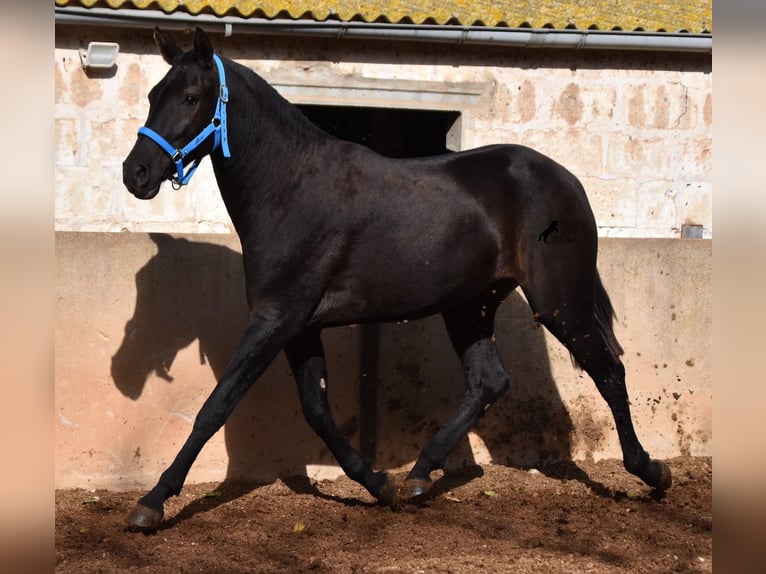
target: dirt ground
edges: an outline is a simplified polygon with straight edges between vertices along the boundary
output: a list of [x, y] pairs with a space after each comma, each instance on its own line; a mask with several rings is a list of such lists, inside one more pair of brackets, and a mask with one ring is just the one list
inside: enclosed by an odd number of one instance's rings
[[56, 491], [55, 532], [56, 573], [141, 572], [156, 574], [302, 572], [331, 573], [457, 573], [500, 572], [633, 573], [712, 572], [712, 458], [679, 457], [668, 461], [674, 474], [674, 486], [661, 498], [624, 471], [620, 461], [560, 463], [532, 471], [496, 465], [467, 467], [438, 475], [430, 500], [395, 510], [379, 506], [360, 486], [344, 477], [333, 481], [311, 482], [302, 476], [266, 485], [224, 484], [192, 484], [166, 504], [166, 520], [160, 530], [151, 535], [127, 532], [122, 519], [141, 493], [75, 490]]

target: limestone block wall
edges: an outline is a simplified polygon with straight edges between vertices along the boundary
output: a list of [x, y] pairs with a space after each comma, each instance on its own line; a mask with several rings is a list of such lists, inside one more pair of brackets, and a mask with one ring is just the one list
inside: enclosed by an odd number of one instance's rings
[[[704, 238], [712, 237], [712, 76], [710, 55], [558, 50], [534, 50], [344, 42], [245, 36], [212, 36], [218, 51], [251, 66], [293, 102], [451, 110], [461, 113], [456, 138], [460, 150], [498, 142], [515, 142], [535, 147], [565, 165], [584, 182], [603, 236], [632, 237], [678, 237], [683, 224], [702, 225]], [[56, 30], [55, 71], [55, 173], [56, 229], [78, 231], [157, 231], [190, 233], [231, 232], [230, 222], [218, 196], [209, 163], [205, 161], [189, 187], [177, 192], [168, 187], [147, 204], [131, 197], [121, 184], [121, 164], [148, 112], [147, 92], [168, 70], [152, 43], [151, 32], [61, 26]], [[121, 49], [116, 70], [105, 74], [83, 71], [77, 50], [91, 40], [118, 41]], [[179, 41], [190, 44], [191, 36], [178, 32]]]

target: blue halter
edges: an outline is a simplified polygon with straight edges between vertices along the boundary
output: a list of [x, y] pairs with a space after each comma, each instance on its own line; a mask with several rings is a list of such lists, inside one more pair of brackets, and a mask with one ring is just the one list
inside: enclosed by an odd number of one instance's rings
[[155, 142], [169, 155], [175, 164], [177, 173], [171, 180], [174, 190], [188, 183], [200, 163], [200, 159], [194, 159], [184, 174], [183, 159], [205, 141], [210, 135], [214, 133], [214, 141], [213, 152], [222, 146], [223, 156], [230, 159], [231, 155], [228, 143], [226, 108], [229, 98], [223, 65], [218, 55], [213, 55], [219, 77], [219, 94], [214, 116], [209, 124], [183, 148], [175, 148], [163, 137], [152, 129], [145, 126], [139, 128], [138, 134], [146, 136]]

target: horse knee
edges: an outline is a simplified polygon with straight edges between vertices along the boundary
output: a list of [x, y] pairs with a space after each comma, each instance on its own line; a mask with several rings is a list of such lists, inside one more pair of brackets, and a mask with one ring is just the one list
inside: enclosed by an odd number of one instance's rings
[[490, 404], [493, 403], [506, 393], [510, 385], [510, 379], [505, 372], [488, 380], [484, 381], [484, 394], [485, 402]]
[[486, 412], [508, 389], [510, 385], [510, 378], [503, 372], [489, 376], [481, 377], [480, 382], [479, 401], [482, 412]]
[[226, 405], [216, 405], [210, 402], [201, 409], [196, 416], [192, 426], [192, 433], [204, 437], [211, 437], [224, 425], [230, 409], [226, 409]]
[[510, 379], [508, 374], [502, 363], [494, 343], [490, 348], [490, 352], [487, 358], [481, 377], [484, 393], [487, 399], [492, 402], [496, 401], [507, 391], [510, 386]]

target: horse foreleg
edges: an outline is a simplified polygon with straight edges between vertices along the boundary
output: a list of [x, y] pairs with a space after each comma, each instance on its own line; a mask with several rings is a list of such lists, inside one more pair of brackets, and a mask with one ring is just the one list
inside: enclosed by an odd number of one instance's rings
[[327, 391], [327, 376], [324, 352], [319, 330], [312, 329], [289, 342], [284, 349], [297, 383], [302, 409], [307, 422], [328, 447], [348, 477], [358, 482], [383, 504], [391, 504], [395, 503], [396, 489], [387, 472], [374, 472], [369, 462], [342, 437], [333, 419]]
[[466, 386], [464, 398], [456, 411], [447, 422], [427, 443], [406, 479], [402, 493], [403, 498], [412, 498], [425, 494], [432, 484], [430, 473], [434, 470], [443, 467], [447, 456], [473, 425], [508, 388], [510, 383], [508, 375], [502, 364], [495, 344], [492, 339], [494, 319], [497, 302], [496, 298], [481, 298], [456, 311], [444, 314], [445, 323], [453, 345], [460, 358], [464, 371]]
[[156, 486], [139, 501], [126, 517], [127, 526], [133, 530], [155, 530], [160, 524], [164, 514], [164, 502], [171, 496], [179, 494], [190, 469], [204, 445], [222, 427], [229, 415], [247, 391], [273, 360], [281, 349], [282, 343], [287, 337], [282, 334], [286, 329], [284, 324], [270, 325], [260, 321], [253, 321], [248, 327], [235, 354], [221, 379], [197, 414], [191, 433], [170, 466], [162, 473]]

